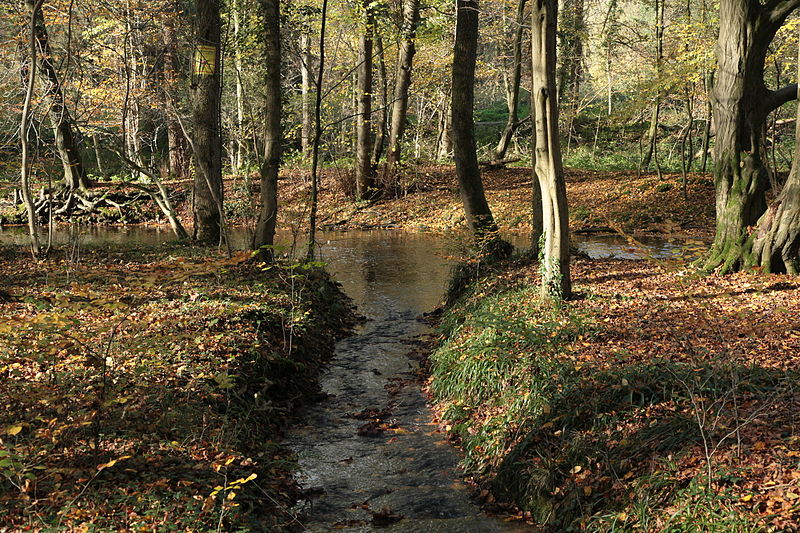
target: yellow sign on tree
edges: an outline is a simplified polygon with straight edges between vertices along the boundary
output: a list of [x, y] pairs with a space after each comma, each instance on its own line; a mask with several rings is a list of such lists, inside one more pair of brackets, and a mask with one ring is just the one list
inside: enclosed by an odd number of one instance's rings
[[214, 46], [201, 45], [196, 48], [194, 62], [194, 71], [195, 75], [205, 76], [206, 75], [213, 75], [215, 71], [216, 61], [216, 47]]

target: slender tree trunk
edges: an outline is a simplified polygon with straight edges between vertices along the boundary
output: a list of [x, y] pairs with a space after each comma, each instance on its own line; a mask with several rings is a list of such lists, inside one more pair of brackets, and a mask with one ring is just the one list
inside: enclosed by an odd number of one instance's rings
[[31, 0], [25, 0], [26, 8], [33, 18], [35, 35], [39, 52], [38, 56], [38, 68], [42, 73], [49, 118], [53, 129], [57, 152], [62, 162], [65, 182], [68, 188], [72, 190], [84, 190], [90, 187], [91, 183], [85, 171], [83, 160], [78, 147], [75, 124], [66, 106], [60, 81], [53, 62], [48, 35], [41, 7], [42, 3]]
[[272, 258], [272, 251], [261, 247], [273, 245], [278, 211], [278, 200], [277, 195], [281, 148], [281, 59], [280, 36], [280, 0], [262, 0], [264, 15], [265, 61], [266, 73], [264, 86], [265, 96], [265, 123], [264, 156], [261, 168], [261, 207], [253, 239], [253, 250], [259, 250], [262, 259]]
[[106, 173], [102, 158], [102, 154], [101, 151], [97, 132], [94, 132], [92, 135], [93, 146], [97, 168], [98, 174], [102, 176], [106, 176]]
[[[32, 254], [35, 258], [39, 256], [41, 248], [38, 232], [38, 224], [37, 215], [31, 192], [28, 144], [31, 105], [37, 70], [37, 18], [36, 13], [40, 11], [43, 0], [38, 0], [35, 4], [31, 5], [30, 14], [30, 34], [29, 43], [30, 63], [28, 67], [28, 77], [24, 102], [20, 123], [21, 161], [21, 185], [23, 201], [26, 209], [28, 221], [28, 228]], [[52, 211], [52, 204], [49, 209]]]
[[378, 67], [380, 106], [378, 114], [377, 126], [377, 130], [373, 146], [372, 161], [374, 165], [378, 164], [382, 156], [387, 133], [387, 118], [388, 114], [387, 110], [388, 102], [388, 85], [387, 74], [383, 44], [383, 40], [380, 36], [376, 36], [375, 42], [376, 54], [378, 61]]
[[[660, 118], [661, 98], [661, 91], [659, 86], [656, 91], [655, 100], [648, 135], [648, 147], [641, 165], [642, 168], [646, 170], [649, 166], [653, 157], [658, 157], [657, 153], [658, 131]], [[657, 84], [661, 83], [661, 77], [663, 54], [664, 10], [665, 0], [655, 0], [655, 11], [656, 15], [655, 28], [655, 43], [656, 47], [655, 56], [655, 61]], [[660, 169], [658, 161], [655, 161], [660, 175]]]
[[221, 235], [221, 212], [220, 205], [223, 201], [222, 171], [221, 166], [222, 139], [219, 126], [220, 96], [220, 75], [219, 71], [220, 51], [220, 0], [196, 0], [195, 75], [195, 84], [193, 97], [194, 111], [194, 138], [196, 165], [202, 169], [196, 173], [194, 184], [194, 239], [203, 243], [218, 243]]
[[310, 85], [311, 81], [312, 56], [310, 46], [310, 36], [304, 30], [300, 37], [300, 42], [302, 58], [301, 63], [301, 112], [302, 116], [301, 133], [301, 150], [304, 155], [308, 154], [311, 144], [312, 132], [313, 128], [312, 121], [312, 113]]
[[441, 161], [448, 160], [453, 153], [452, 121], [451, 100], [451, 91], [445, 95], [441, 108], [442, 120], [441, 118], [442, 126], [441, 133], [437, 155], [437, 159]]
[[316, 244], [316, 221], [318, 197], [318, 167], [320, 144], [322, 133], [321, 111], [322, 105], [324, 68], [325, 64], [325, 38], [327, 19], [327, 12], [328, 0], [323, 0], [321, 12], [321, 27], [319, 41], [319, 62], [317, 74], [314, 115], [314, 135], [312, 147], [311, 192], [310, 204], [309, 227], [306, 260], [311, 262], [315, 258]]
[[403, 0], [403, 11], [402, 40], [398, 58], [398, 65], [394, 90], [391, 123], [387, 156], [387, 163], [391, 166], [396, 166], [401, 159], [401, 142], [406, 127], [409, 93], [411, 82], [413, 59], [416, 51], [415, 44], [417, 27], [419, 23], [419, 0]]
[[508, 104], [509, 116], [505, 127], [494, 153], [494, 159], [498, 161], [504, 158], [510, 144], [513, 136], [519, 124], [518, 115], [518, 105], [522, 67], [522, 40], [524, 31], [525, 17], [525, 6], [526, 0], [518, 0], [516, 12], [514, 33], [513, 50], [513, 62], [511, 68], [511, 74], [509, 83], [508, 100]]
[[478, 0], [457, 0], [457, 10], [455, 44], [452, 71], [452, 132], [456, 172], [459, 181], [460, 195], [464, 206], [466, 221], [479, 247], [485, 251], [494, 252], [502, 242], [499, 237], [498, 230], [486, 198], [477, 159], [473, 117], [475, 72], [478, 38]]
[[359, 200], [371, 198], [375, 192], [374, 169], [372, 165], [372, 131], [371, 127], [373, 78], [373, 45], [374, 15], [368, 0], [364, 3], [365, 28], [359, 39], [359, 52], [357, 74], [357, 82], [356, 163], [356, 195]]
[[532, 31], [533, 112], [535, 117], [536, 146], [535, 170], [541, 192], [543, 229], [542, 272], [542, 297], [549, 300], [567, 298], [571, 295], [568, 213], [565, 183], [563, 173], [558, 127], [558, 108], [555, 71], [557, 8], [557, 0], [534, 0], [531, 25]]
[[564, 4], [564, 10], [561, 15], [559, 38], [560, 50], [558, 55], [557, 84], [559, 98], [567, 115], [571, 131], [573, 120], [578, 108], [580, 96], [579, 96], [583, 62], [584, 6], [584, 0], [567, 0]]
[[[165, 109], [169, 168], [169, 172], [174, 178], [181, 179], [186, 178], [189, 174], [190, 158], [188, 152], [188, 144], [181, 128], [174, 114], [169, 109]], [[177, 54], [177, 36], [173, 20], [167, 20], [164, 31], [164, 38], [165, 50], [163, 62], [163, 76], [167, 95], [166, 101], [175, 101], [175, 96], [180, 90], [182, 76]], [[179, 10], [177, 5], [173, 4], [171, 15], [177, 16]]]
[[714, 74], [711, 73], [704, 77], [705, 91], [707, 96], [706, 111], [706, 120], [703, 131], [702, 148], [701, 172], [705, 173], [707, 170], [707, 164], [710, 145], [710, 141], [713, 109], [712, 108], [712, 91]]
[[233, 164], [232, 170], [234, 174], [239, 174], [244, 163], [244, 159], [246, 146], [244, 141], [245, 137], [243, 129], [244, 125], [244, 93], [242, 81], [242, 51], [241, 53], [242, 42], [240, 16], [240, 5], [238, 0], [232, 0], [231, 8], [234, 28], [234, 60], [235, 76], [236, 114], [235, 137], [234, 143], [235, 149], [235, 154], [232, 158]]

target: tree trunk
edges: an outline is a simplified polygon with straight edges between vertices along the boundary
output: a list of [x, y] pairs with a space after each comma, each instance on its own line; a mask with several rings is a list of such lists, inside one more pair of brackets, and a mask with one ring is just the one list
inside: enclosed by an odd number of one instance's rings
[[26, 8], [33, 18], [35, 35], [39, 52], [38, 56], [38, 68], [42, 73], [48, 110], [48, 114], [54, 134], [57, 152], [62, 162], [64, 174], [64, 182], [70, 190], [84, 190], [90, 187], [91, 183], [86, 173], [78, 146], [75, 125], [66, 107], [61, 84], [53, 62], [48, 35], [41, 7], [42, 3], [31, 0], [25, 0]]
[[239, 174], [244, 163], [245, 150], [246, 146], [244, 141], [245, 137], [243, 129], [244, 123], [244, 91], [242, 81], [242, 41], [240, 19], [240, 5], [237, 0], [233, 0], [230, 8], [233, 15], [234, 37], [234, 55], [236, 107], [236, 123], [234, 131], [235, 138], [233, 144], [235, 148], [232, 158], [233, 166], [232, 170], [235, 175]]
[[358, 200], [363, 200], [374, 196], [375, 190], [374, 170], [372, 164], [372, 136], [371, 125], [373, 78], [373, 43], [374, 15], [368, 0], [364, 4], [365, 28], [359, 39], [359, 51], [357, 75], [357, 93], [356, 152], [356, 195]]
[[442, 106], [441, 112], [442, 116], [441, 118], [442, 126], [438, 146], [437, 159], [441, 161], [448, 160], [453, 153], [452, 128], [451, 94], [446, 94]]
[[578, 107], [583, 61], [584, 7], [584, 0], [567, 0], [564, 4], [564, 11], [561, 15], [560, 33], [558, 41], [560, 45], [560, 50], [558, 56], [559, 61], [557, 76], [558, 97], [567, 113], [571, 125]]
[[401, 159], [401, 144], [406, 125], [409, 89], [411, 82], [413, 59], [416, 50], [415, 46], [416, 32], [419, 21], [419, 0], [403, 0], [403, 13], [402, 40], [398, 58], [398, 66], [394, 90], [390, 131], [387, 158], [387, 163], [391, 166], [396, 165]]
[[794, 0], [765, 7], [747, 0], [722, 0], [720, 11], [720, 29], [717, 50], [718, 70], [712, 93], [716, 138], [714, 148], [714, 176], [716, 192], [716, 236], [704, 266], [706, 270], [719, 269], [722, 273], [739, 269], [745, 265], [747, 228], [756, 224], [766, 209], [765, 194], [768, 183], [768, 174], [765, 164], [763, 135], [766, 118], [769, 112], [797, 96], [795, 86], [772, 92], [766, 88], [763, 77], [765, 57], [770, 43], [787, 16], [800, 4], [800, 0]]
[[264, 259], [272, 258], [272, 251], [261, 247], [273, 245], [278, 211], [278, 203], [277, 192], [281, 150], [281, 59], [280, 36], [280, 0], [262, 0], [264, 15], [265, 61], [266, 73], [264, 86], [265, 96], [265, 123], [264, 156], [261, 168], [261, 207], [253, 239], [253, 249], [259, 251], [259, 255]]
[[314, 114], [314, 134], [312, 146], [311, 193], [309, 211], [309, 225], [306, 260], [311, 261], [315, 258], [316, 242], [316, 221], [318, 197], [318, 167], [320, 144], [322, 133], [321, 111], [323, 91], [322, 93], [325, 61], [325, 36], [326, 32], [328, 0], [323, 0], [321, 11], [321, 25], [319, 41], [319, 61], [317, 75]]
[[30, 14], [30, 32], [29, 43], [30, 63], [28, 67], [28, 77], [24, 102], [20, 122], [21, 162], [21, 191], [28, 218], [28, 229], [32, 254], [35, 259], [40, 255], [40, 242], [38, 232], [38, 221], [34, 202], [31, 194], [28, 143], [31, 105], [37, 70], [37, 18], [36, 13], [40, 11], [43, 0], [37, 0], [36, 4], [31, 5]]
[[[189, 174], [190, 158], [188, 152], [188, 144], [174, 113], [165, 108], [169, 169], [170, 175], [177, 179], [187, 178]], [[183, 77], [179, 66], [177, 51], [178, 46], [175, 25], [171, 20], [167, 20], [164, 31], [165, 51], [163, 61], [163, 74], [165, 86], [167, 104], [171, 101], [177, 101], [176, 94], [181, 90], [181, 81]], [[174, 3], [171, 15], [177, 16], [179, 9]]]
[[549, 300], [557, 300], [570, 297], [571, 292], [568, 214], [565, 183], [563, 173], [558, 127], [558, 108], [555, 73], [557, 0], [534, 0], [532, 16], [532, 51], [533, 77], [532, 98], [535, 121], [535, 171], [541, 191], [543, 228], [542, 271], [542, 298]]
[[[646, 170], [649, 166], [653, 157], [658, 157], [657, 150], [658, 134], [658, 130], [660, 118], [661, 96], [660, 83], [663, 54], [664, 12], [665, 0], [656, 0], [655, 5], [655, 12], [656, 16], [655, 27], [655, 43], [656, 47], [655, 54], [656, 79], [657, 86], [655, 99], [650, 126], [648, 133], [648, 147], [644, 157], [641, 163], [641, 168]], [[660, 164], [656, 161], [657, 168]]]
[[478, 18], [479, 8], [477, 0], [458, 0], [454, 52], [452, 71], [452, 132], [456, 172], [459, 182], [460, 195], [464, 206], [466, 220], [478, 246], [484, 251], [493, 252], [501, 242], [496, 224], [485, 196], [477, 158], [473, 116], [475, 71], [478, 39]]
[[522, 42], [525, 19], [525, 6], [526, 0], [518, 0], [515, 21], [515, 26], [513, 48], [513, 62], [511, 68], [510, 85], [508, 93], [508, 104], [509, 116], [505, 127], [494, 153], [494, 158], [497, 162], [504, 158], [509, 146], [514, 133], [519, 125], [518, 114], [518, 105], [522, 66]]
[[[800, 108], [798, 108], [795, 126], [795, 150], [791, 171], [781, 192], [759, 221], [757, 230], [751, 237], [751, 252], [747, 260], [747, 266], [759, 266], [765, 272], [783, 272], [794, 275], [800, 274]], [[800, 58], [800, 43], [798, 49], [798, 58]]]
[[387, 118], [388, 114], [387, 110], [388, 102], [388, 85], [386, 65], [382, 37], [376, 36], [375, 43], [376, 51], [376, 55], [378, 59], [378, 66], [380, 105], [377, 129], [373, 146], [372, 161], [374, 165], [378, 164], [382, 156], [387, 132]]
[[194, 110], [194, 139], [196, 163], [200, 170], [196, 173], [194, 183], [194, 239], [203, 243], [218, 243], [221, 235], [221, 207], [223, 196], [221, 162], [222, 140], [219, 126], [220, 86], [219, 60], [220, 52], [220, 0], [196, 0], [195, 83], [193, 98]]
[[311, 145], [312, 129], [312, 113], [310, 96], [311, 68], [312, 55], [310, 49], [310, 36], [304, 30], [300, 37], [301, 55], [301, 113], [302, 117], [301, 132], [301, 150], [304, 155], [308, 154]]

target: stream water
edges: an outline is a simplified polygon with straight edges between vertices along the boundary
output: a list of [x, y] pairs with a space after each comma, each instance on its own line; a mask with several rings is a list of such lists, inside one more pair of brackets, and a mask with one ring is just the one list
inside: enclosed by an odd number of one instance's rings
[[[493, 519], [482, 513], [461, 481], [457, 454], [438, 431], [415, 374], [419, 364], [413, 356], [415, 346], [432, 331], [420, 316], [439, 305], [452, 265], [446, 257], [444, 240], [434, 235], [384, 231], [322, 233], [320, 255], [367, 320], [354, 335], [337, 343], [335, 355], [320, 378], [326, 398], [306, 410], [304, 423], [289, 430], [285, 441], [297, 454], [301, 470], [298, 478], [308, 497], [298, 509], [307, 531], [478, 533], [526, 531], [523, 525]], [[56, 235], [56, 242], [126, 243], [133, 242], [156, 244], [173, 239], [170, 231], [138, 228], [65, 228]], [[642, 251], [633, 250], [621, 239], [595, 237], [578, 239], [577, 248], [593, 257], [641, 258]], [[648, 253], [662, 257], [675, 254], [680, 246], [656, 241], [648, 244]], [[21, 228], [0, 230], [0, 243], [25, 243], [25, 235]], [[232, 234], [232, 242], [242, 244], [248, 241], [246, 233], [239, 231]]]

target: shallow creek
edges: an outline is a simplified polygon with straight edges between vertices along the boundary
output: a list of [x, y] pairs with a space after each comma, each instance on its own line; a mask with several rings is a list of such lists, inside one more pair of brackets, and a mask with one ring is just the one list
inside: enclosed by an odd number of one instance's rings
[[[367, 320], [353, 335], [337, 343], [335, 355], [321, 375], [321, 387], [326, 397], [306, 410], [303, 423], [288, 430], [285, 443], [296, 452], [301, 469], [298, 478], [308, 497], [297, 509], [307, 531], [478, 533], [527, 531], [523, 525], [487, 517], [472, 500], [459, 470], [457, 453], [438, 431], [415, 373], [418, 368], [415, 349], [432, 330], [420, 317], [440, 303], [452, 264], [446, 257], [445, 242], [435, 235], [385, 231], [322, 233], [320, 255]], [[79, 242], [116, 243], [134, 242], [155, 244], [173, 239], [169, 231], [141, 228], [65, 228], [57, 233], [55, 241], [75, 247]], [[587, 237], [576, 240], [578, 248], [594, 257], [636, 258], [641, 255], [619, 238]], [[21, 228], [0, 230], [0, 242], [24, 244], [26, 236]], [[649, 253], [664, 257], [679, 250], [675, 244], [649, 243]], [[233, 233], [232, 242], [242, 245], [248, 241], [245, 231]], [[524, 246], [526, 241], [521, 237], [516, 244]]]

